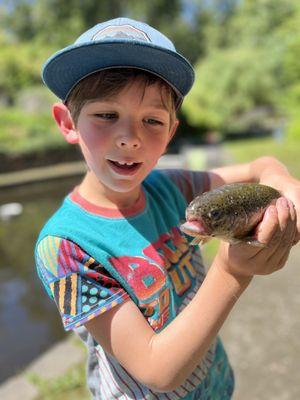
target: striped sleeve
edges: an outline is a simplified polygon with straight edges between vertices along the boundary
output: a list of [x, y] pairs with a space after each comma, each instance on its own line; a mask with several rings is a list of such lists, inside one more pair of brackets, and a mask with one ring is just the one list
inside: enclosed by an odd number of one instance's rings
[[50, 236], [46, 236], [38, 245], [36, 251], [36, 263], [38, 274], [46, 290], [50, 296], [55, 302], [61, 315], [65, 330], [69, 330], [82, 325], [96, 316], [125, 301], [129, 296], [116, 280], [95, 260], [86, 253], [76, 244], [66, 239]]
[[188, 203], [192, 201], [196, 196], [202, 194], [210, 189], [210, 180], [208, 172], [204, 171], [194, 171], [182, 169], [165, 169], [160, 171], [168, 176], [178, 188], [186, 199]]

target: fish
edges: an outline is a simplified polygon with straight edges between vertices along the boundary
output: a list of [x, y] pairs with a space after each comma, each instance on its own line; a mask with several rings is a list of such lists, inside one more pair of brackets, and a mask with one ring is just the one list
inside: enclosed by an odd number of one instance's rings
[[277, 190], [269, 186], [257, 183], [233, 183], [224, 185], [206, 192], [193, 199], [186, 209], [186, 221], [180, 227], [181, 231], [194, 238], [190, 244], [193, 245], [203, 244], [215, 237], [233, 244], [244, 242], [254, 246], [265, 247], [265, 244], [259, 242], [255, 237], [255, 228], [261, 222], [265, 211], [270, 204], [274, 204], [281, 195]]

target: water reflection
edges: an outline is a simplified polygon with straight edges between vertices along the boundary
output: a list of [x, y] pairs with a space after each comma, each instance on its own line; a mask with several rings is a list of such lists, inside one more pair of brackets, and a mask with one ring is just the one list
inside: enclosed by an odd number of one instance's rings
[[65, 336], [61, 321], [55, 306], [48, 298], [37, 276], [34, 265], [33, 250], [39, 231], [47, 219], [59, 205], [63, 198], [79, 180], [79, 178], [56, 181], [2, 190], [0, 194], [0, 205], [11, 202], [17, 202], [23, 205], [23, 213], [17, 217], [0, 223], [0, 350], [0, 382], [19, 371], [31, 361], [57, 341]]

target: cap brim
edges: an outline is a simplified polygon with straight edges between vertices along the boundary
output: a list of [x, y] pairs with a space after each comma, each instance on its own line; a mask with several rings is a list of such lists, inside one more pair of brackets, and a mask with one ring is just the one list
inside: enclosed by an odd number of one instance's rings
[[126, 41], [115, 41], [102, 41], [70, 46], [54, 54], [44, 65], [42, 75], [43, 81], [56, 96], [65, 101], [73, 87], [85, 77], [93, 73], [104, 69], [120, 67], [137, 68], [142, 69], [157, 75], [168, 83], [180, 97], [184, 97], [188, 92], [192, 86], [194, 81], [194, 72], [192, 67], [188, 61], [178, 53], [155, 46], [151, 44], [139, 43], [130, 43]]

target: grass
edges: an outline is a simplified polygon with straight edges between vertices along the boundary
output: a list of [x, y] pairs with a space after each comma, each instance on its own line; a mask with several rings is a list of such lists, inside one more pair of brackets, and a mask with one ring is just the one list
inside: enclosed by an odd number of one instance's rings
[[[299, 161], [300, 147], [300, 141], [292, 140], [277, 141], [272, 138], [266, 138], [262, 139], [258, 139], [238, 140], [229, 142], [225, 142], [223, 146], [226, 153], [226, 157], [229, 164], [236, 163], [242, 163], [251, 161], [260, 156], [274, 156], [286, 165], [292, 175], [300, 179], [300, 165]], [[190, 169], [205, 169], [205, 150], [200, 147], [192, 150], [188, 156], [188, 165]]]
[[75, 366], [67, 373], [65, 375], [53, 380], [47, 380], [43, 379], [36, 374], [32, 374], [28, 375], [28, 380], [36, 386], [38, 390], [39, 394], [36, 398], [36, 400], [89, 400], [91, 397], [86, 387], [86, 376], [85, 365], [80, 364]]
[[232, 159], [232, 162], [247, 162], [261, 156], [274, 156], [286, 165], [293, 176], [300, 179], [300, 165], [299, 161], [300, 147], [300, 141], [291, 141], [285, 140], [281, 142], [275, 140], [269, 137], [268, 139], [242, 140], [226, 143], [224, 147], [227, 151]]
[[50, 112], [44, 113], [39, 113], [31, 114], [17, 108], [7, 108], [0, 111], [0, 152], [6, 154], [24, 154], [36, 151], [41, 151], [50, 148], [59, 148], [66, 145], [66, 144], [62, 137], [58, 132]]
[[204, 264], [207, 266], [209, 266], [213, 260], [214, 257], [218, 249], [219, 244], [219, 240], [217, 239], [213, 239], [201, 246], [202, 254], [203, 254]]

